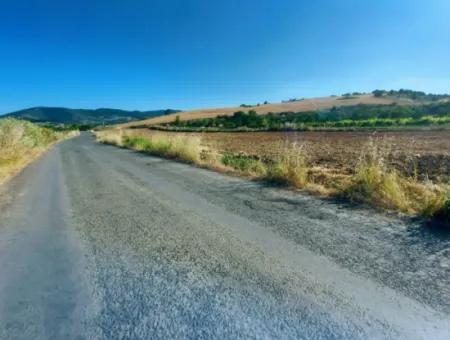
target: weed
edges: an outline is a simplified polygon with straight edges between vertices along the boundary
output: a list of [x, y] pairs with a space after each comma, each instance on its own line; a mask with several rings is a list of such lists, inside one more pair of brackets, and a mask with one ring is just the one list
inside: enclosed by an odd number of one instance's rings
[[308, 183], [308, 174], [309, 166], [308, 168], [306, 153], [304, 148], [294, 143], [285, 147], [283, 152], [269, 167], [267, 176], [269, 180], [280, 183], [286, 184], [301, 189], [306, 187]]
[[365, 149], [366, 151], [362, 154], [351, 183], [348, 187], [344, 189], [344, 192], [350, 199], [360, 201], [376, 206], [399, 211], [409, 214], [420, 214], [428, 217], [432, 217], [443, 211], [445, 204], [447, 195], [443, 186], [438, 186], [428, 182], [422, 183], [418, 181], [417, 176], [413, 177], [405, 177], [401, 175], [394, 169], [390, 168], [385, 160], [386, 152], [384, 152], [380, 145], [371, 140]]
[[252, 175], [262, 176], [266, 174], [267, 168], [265, 164], [260, 160], [250, 156], [242, 154], [233, 154], [227, 153], [221, 156], [221, 163], [226, 166], [231, 167], [236, 170], [245, 174]]

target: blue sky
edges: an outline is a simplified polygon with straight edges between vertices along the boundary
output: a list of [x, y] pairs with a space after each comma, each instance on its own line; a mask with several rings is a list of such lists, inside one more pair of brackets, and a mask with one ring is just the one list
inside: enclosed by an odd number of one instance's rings
[[223, 106], [267, 101], [278, 101], [291, 97], [307, 97], [339, 94], [349, 91], [370, 91], [376, 88], [409, 88], [433, 92], [450, 92], [450, 0], [381, 0], [375, 1], [353, 0], [239, 0], [216, 1], [212, 0], [76, 0], [0, 0], [0, 112], [4, 113], [21, 108], [40, 105], [85, 108], [110, 107], [128, 109], [190, 108]]

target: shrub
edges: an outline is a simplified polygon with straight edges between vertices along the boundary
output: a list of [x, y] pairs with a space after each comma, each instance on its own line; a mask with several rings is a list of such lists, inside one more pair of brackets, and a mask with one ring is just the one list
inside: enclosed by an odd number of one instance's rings
[[241, 154], [230, 154], [228, 153], [221, 156], [221, 163], [234, 169], [246, 174], [253, 175], [265, 175], [267, 171], [265, 164], [261, 160], [253, 158], [249, 156]]

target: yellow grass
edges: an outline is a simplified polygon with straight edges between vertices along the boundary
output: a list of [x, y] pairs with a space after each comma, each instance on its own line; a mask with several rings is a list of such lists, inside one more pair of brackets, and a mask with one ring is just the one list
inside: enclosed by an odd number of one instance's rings
[[108, 144], [116, 145], [118, 146], [122, 146], [123, 131], [121, 130], [102, 130], [98, 131], [95, 131], [96, 140], [101, 143]]
[[59, 140], [72, 136], [75, 132], [56, 132], [50, 129], [41, 127], [35, 124], [25, 121], [8, 118], [0, 120], [0, 184], [4, 182], [41, 154], [50, 146]]
[[190, 163], [199, 163], [202, 149], [201, 148], [201, 140], [197, 137], [193, 137], [174, 135], [156, 134], [146, 137], [127, 135], [123, 134], [122, 130], [108, 130], [96, 132], [97, 141], [103, 143], [112, 144], [129, 148], [137, 151], [141, 151], [160, 156], [178, 159]]
[[273, 181], [287, 185], [293, 188], [305, 190], [312, 193], [331, 196], [344, 196], [354, 201], [365, 203], [373, 206], [401, 212], [412, 215], [417, 214], [430, 217], [441, 215], [448, 216], [450, 186], [443, 184], [434, 184], [430, 182], [422, 182], [412, 177], [405, 177], [394, 169], [389, 167], [385, 158], [389, 151], [386, 147], [387, 143], [370, 140], [364, 148], [353, 174], [341, 173], [336, 170], [321, 168], [309, 163], [308, 153], [304, 146], [294, 143], [285, 145], [279, 155], [273, 159], [264, 161], [241, 154], [222, 154], [210, 148], [202, 147], [201, 139], [197, 136], [170, 134], [159, 132], [148, 135], [134, 135], [130, 132], [124, 133], [121, 129], [96, 132], [98, 142], [113, 144], [161, 156], [178, 159], [187, 162], [219, 171], [225, 171], [247, 176]]
[[415, 177], [406, 177], [401, 175], [394, 169], [388, 167], [384, 157], [385, 153], [379, 145], [370, 140], [365, 151], [361, 156], [360, 160], [355, 172], [351, 185], [345, 189], [346, 194], [353, 199], [392, 210], [396, 210], [409, 214], [420, 214], [428, 216], [435, 216], [444, 204], [448, 196], [449, 188], [446, 184], [437, 185], [430, 182], [419, 182]]
[[306, 187], [308, 183], [308, 175], [309, 167], [307, 164], [306, 153], [303, 147], [295, 143], [286, 146], [281, 153], [269, 167], [269, 170], [267, 175], [270, 180], [286, 184], [296, 188], [302, 189]]

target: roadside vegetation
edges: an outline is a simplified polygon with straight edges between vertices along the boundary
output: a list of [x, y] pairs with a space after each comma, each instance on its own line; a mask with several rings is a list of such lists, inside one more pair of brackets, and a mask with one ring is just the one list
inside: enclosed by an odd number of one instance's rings
[[132, 129], [125, 132], [121, 130], [96, 131], [97, 140], [102, 143], [111, 144], [151, 154], [175, 159], [199, 166], [275, 183], [327, 197], [335, 197], [407, 214], [439, 219], [448, 223], [450, 218], [450, 186], [445, 183], [434, 183], [429, 180], [420, 179], [416, 176], [407, 176], [390, 165], [386, 160], [387, 155], [378, 141], [370, 140], [364, 148], [353, 172], [349, 174], [319, 167], [309, 162], [308, 150], [302, 145], [297, 143], [288, 143], [281, 146], [279, 155], [270, 159], [252, 156], [241, 153], [222, 153], [204, 146], [199, 136], [180, 135], [157, 132], [147, 136], [133, 135]]
[[201, 150], [200, 142], [200, 138], [181, 136], [169, 136], [162, 134], [155, 135], [150, 137], [146, 137], [125, 135], [119, 130], [107, 130], [96, 132], [97, 140], [102, 143], [111, 144], [159, 156], [180, 160], [189, 163], [195, 164], [199, 162]]
[[23, 120], [19, 120], [11, 118], [0, 119], [0, 184], [8, 178], [27, 165], [28, 163], [36, 158], [50, 146], [58, 141], [78, 134], [78, 131], [71, 130], [57, 131], [48, 127], [43, 127]]
[[303, 112], [284, 112], [275, 114], [259, 115], [253, 109], [247, 112], [239, 111], [230, 116], [224, 115], [213, 118], [199, 119], [183, 121], [177, 117], [173, 122], [152, 127], [158, 129], [180, 131], [247, 131], [326, 130], [381, 128], [392, 129], [396, 128], [439, 127], [450, 126], [450, 101], [437, 101], [432, 103], [417, 105], [360, 105], [336, 107], [326, 110]]
[[404, 176], [397, 170], [389, 166], [383, 153], [382, 148], [372, 140], [366, 145], [365, 150], [361, 155], [349, 186], [344, 189], [343, 194], [353, 200], [363, 202], [391, 210], [397, 210], [409, 214], [418, 214], [429, 217], [435, 217], [441, 214], [449, 199], [450, 187], [442, 183], [439, 185], [435, 184], [428, 180], [422, 181], [418, 180], [416, 176], [408, 177]]

